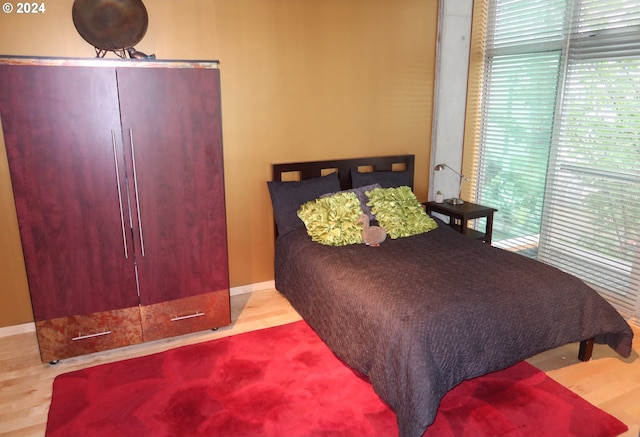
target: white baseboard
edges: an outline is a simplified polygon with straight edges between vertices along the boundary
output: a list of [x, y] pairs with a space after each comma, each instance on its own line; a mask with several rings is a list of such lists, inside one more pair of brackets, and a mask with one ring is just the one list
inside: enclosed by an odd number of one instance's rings
[[[233, 287], [230, 290], [230, 295], [232, 296], [259, 291], [273, 289], [275, 288], [275, 282], [272, 280], [264, 282], [251, 284], [243, 286]], [[35, 322], [25, 323], [26, 324], [14, 325], [0, 328], [0, 338], [3, 337], [21, 334], [31, 332], [35, 332]]]
[[275, 280], [267, 281], [264, 282], [251, 284], [243, 286], [233, 287], [230, 290], [230, 294], [231, 296], [265, 290], [275, 289]]
[[35, 322], [25, 323], [26, 324], [14, 325], [0, 328], [0, 337], [3, 337], [15, 335], [31, 332], [35, 332]]

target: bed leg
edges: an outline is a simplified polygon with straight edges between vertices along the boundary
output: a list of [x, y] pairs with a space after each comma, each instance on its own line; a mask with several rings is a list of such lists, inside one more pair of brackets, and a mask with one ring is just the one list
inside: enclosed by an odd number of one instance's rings
[[580, 342], [578, 357], [581, 361], [588, 361], [591, 359], [593, 348], [594, 342], [594, 338], [589, 338], [591, 339], [584, 340]]

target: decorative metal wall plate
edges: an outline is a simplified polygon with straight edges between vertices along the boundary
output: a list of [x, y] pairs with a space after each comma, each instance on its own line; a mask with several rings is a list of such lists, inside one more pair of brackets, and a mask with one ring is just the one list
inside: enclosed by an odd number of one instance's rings
[[148, 26], [148, 15], [142, 0], [75, 0], [72, 9], [72, 16], [75, 27], [84, 40], [96, 48], [97, 56], [102, 57], [108, 51], [112, 51], [124, 58], [125, 50], [134, 46], [144, 37]]

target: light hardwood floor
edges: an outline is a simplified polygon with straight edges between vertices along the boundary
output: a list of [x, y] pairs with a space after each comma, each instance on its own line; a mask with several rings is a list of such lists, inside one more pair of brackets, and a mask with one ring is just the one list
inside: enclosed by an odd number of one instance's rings
[[[53, 383], [56, 375], [91, 366], [158, 352], [175, 347], [296, 321], [301, 319], [285, 299], [274, 289], [233, 296], [231, 300], [232, 314], [232, 325], [214, 332], [208, 331], [64, 360], [56, 365], [43, 364], [40, 360], [35, 333], [31, 332], [0, 338], [0, 436], [44, 436]], [[533, 357], [528, 361], [592, 403], [614, 415], [630, 427], [623, 437], [639, 437], [640, 424], [640, 329], [635, 328], [634, 351], [631, 358], [624, 360], [618, 357], [607, 346], [595, 345], [593, 358], [588, 364], [577, 361], [577, 344], [568, 345]]]

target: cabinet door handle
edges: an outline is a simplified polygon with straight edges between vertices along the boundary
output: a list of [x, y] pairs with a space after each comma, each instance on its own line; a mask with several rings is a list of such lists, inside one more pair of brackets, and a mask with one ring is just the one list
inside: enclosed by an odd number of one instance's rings
[[181, 316], [177, 316], [170, 319], [170, 321], [175, 322], [173, 321], [178, 321], [197, 317], [204, 316], [204, 312], [198, 312], [200, 311], [197, 312], [192, 314]]
[[120, 181], [117, 151], [115, 134], [115, 130], [111, 130], [112, 136], [112, 140], [114, 159], [115, 170], [117, 186], [119, 204], [121, 224], [124, 250], [125, 259], [128, 259], [128, 250], [126, 238], [126, 234], [124, 218], [122, 199], [121, 185]]
[[80, 332], [78, 336], [71, 339], [73, 341], [81, 340], [101, 336], [107, 335], [111, 334], [111, 331], [104, 331], [102, 332], [85, 335], [80, 335]]
[[139, 201], [139, 195], [137, 177], [136, 163], [135, 158], [135, 151], [133, 134], [132, 129], [129, 129], [130, 137], [132, 160], [134, 183], [134, 187], [136, 199], [136, 206], [139, 232], [141, 248], [141, 253], [144, 258], [145, 252], [143, 234], [143, 228], [141, 219], [141, 215]]

